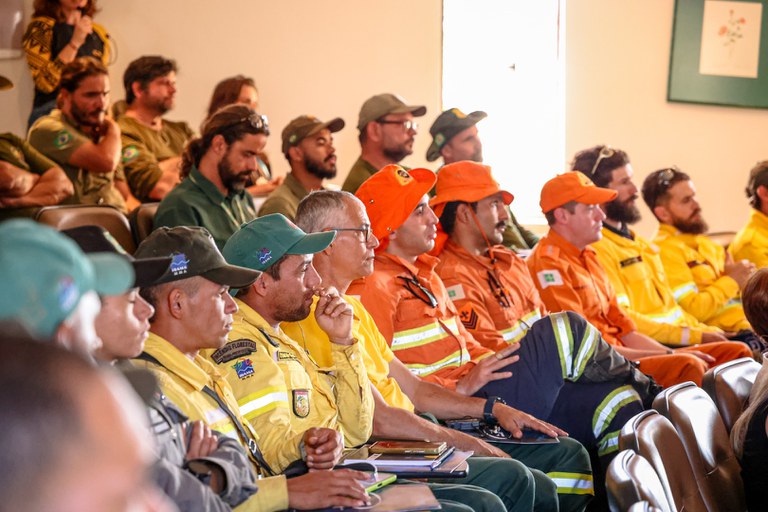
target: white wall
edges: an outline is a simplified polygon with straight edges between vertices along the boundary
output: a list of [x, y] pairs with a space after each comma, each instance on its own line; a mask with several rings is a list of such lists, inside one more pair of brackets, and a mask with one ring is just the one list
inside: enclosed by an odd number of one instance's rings
[[[629, 152], [639, 187], [646, 175], [655, 170], [675, 164], [692, 176], [712, 231], [738, 230], [748, 217], [748, 206], [743, 192], [749, 171], [756, 162], [768, 158], [768, 111], [764, 110], [675, 103], [666, 102], [666, 92], [674, 8], [674, 0], [579, 0], [567, 2], [566, 87], [566, 153], [569, 159], [579, 150], [597, 144], [610, 144]], [[644, 218], [637, 230], [648, 236], [655, 230], [656, 224], [644, 203], [640, 200]]]
[[[159, 54], [176, 59], [179, 66], [177, 106], [167, 117], [189, 121], [197, 130], [202, 120], [213, 88], [220, 79], [240, 73], [254, 77], [261, 92], [261, 110], [269, 116], [272, 133], [267, 148], [278, 175], [287, 172], [287, 164], [280, 152], [280, 132], [293, 117], [311, 113], [323, 119], [339, 116], [347, 121], [347, 128], [335, 135], [340, 183], [359, 154], [356, 125], [360, 105], [371, 95], [383, 92], [397, 92], [414, 104], [425, 104], [428, 108], [421, 134], [416, 140], [413, 157], [403, 162], [412, 165], [426, 165], [424, 155], [429, 144], [428, 129], [440, 106], [442, 4], [440, 0], [389, 0], [382, 2], [371, 0], [223, 0], [216, 2], [197, 0], [100, 0], [102, 9], [95, 20], [105, 26], [117, 43], [118, 59], [111, 67], [113, 100], [123, 98], [122, 74], [130, 60], [145, 54]], [[0, 131], [23, 133], [32, 99], [32, 82], [23, 60], [0, 61], [0, 73], [17, 82], [16, 90], [0, 94]], [[31, 0], [27, 0], [27, 20], [31, 11]]]

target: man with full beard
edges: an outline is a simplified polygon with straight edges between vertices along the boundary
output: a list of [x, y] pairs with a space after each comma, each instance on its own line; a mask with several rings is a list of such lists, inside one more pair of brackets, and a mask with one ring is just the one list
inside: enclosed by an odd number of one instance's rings
[[217, 246], [221, 249], [229, 237], [243, 225], [257, 217], [252, 197], [245, 189], [250, 173], [257, 171], [258, 155], [265, 146], [269, 130], [266, 118], [244, 105], [236, 104], [221, 108], [203, 124], [201, 137], [190, 140], [183, 153], [181, 170], [182, 182], [165, 196], [158, 208], [154, 221], [154, 227], [203, 226], [212, 234]]
[[[654, 241], [659, 247], [662, 262], [677, 302], [686, 311], [702, 322], [732, 332], [751, 329], [741, 303], [740, 293], [756, 266], [747, 260], [734, 261], [721, 245], [707, 237], [708, 226], [702, 215], [694, 186], [689, 176], [676, 168], [668, 168], [652, 172], [644, 182], [642, 190], [643, 199], [660, 224], [658, 233]], [[759, 343], [755, 348], [762, 348]]]
[[[637, 207], [638, 191], [632, 180], [633, 170], [628, 156], [624, 151], [608, 146], [596, 146], [576, 154], [571, 167], [592, 178], [597, 186], [615, 190], [618, 194], [615, 199], [602, 205], [606, 218], [603, 223], [602, 239], [592, 245], [615, 290], [618, 303], [637, 326], [637, 331], [666, 345], [675, 347], [698, 345], [702, 343], [727, 341], [720, 329], [703, 324], [682, 309], [676, 302], [655, 246], [628, 227], [640, 220], [640, 213]], [[702, 357], [707, 364], [714, 361]]]
[[418, 125], [414, 118], [424, 116], [427, 109], [422, 105], [408, 105], [402, 96], [389, 93], [382, 93], [371, 97], [365, 101], [361, 108], [358, 121], [359, 139], [361, 147], [361, 155], [354, 164], [343, 184], [342, 190], [354, 193], [365, 181], [382, 168], [391, 164], [397, 164], [412, 153], [415, 136], [418, 132]]
[[162, 116], [174, 108], [176, 89], [176, 63], [161, 56], [143, 56], [130, 63], [123, 76], [126, 97], [127, 111], [119, 118], [122, 146], [122, 161], [126, 178], [134, 195], [142, 201], [160, 201], [179, 181], [179, 172], [182, 152], [187, 141], [193, 137], [194, 133], [187, 123], [166, 120]]
[[333, 179], [337, 172], [335, 151], [332, 134], [344, 129], [345, 123], [341, 118], [335, 118], [327, 122], [323, 122], [314, 116], [304, 115], [293, 119], [282, 131], [282, 149], [291, 169], [282, 184], [271, 193], [259, 210], [259, 216], [280, 213], [293, 220], [301, 200], [312, 191], [323, 189], [323, 179]]
[[65, 200], [63, 204], [87, 204], [112, 205], [123, 212], [127, 211], [125, 198], [131, 196], [119, 164], [120, 156], [120, 129], [115, 121], [106, 116], [106, 110], [109, 103], [110, 84], [107, 69], [98, 61], [88, 56], [74, 60], [63, 68], [61, 78], [61, 87], [58, 98], [57, 107], [49, 115], [38, 119], [30, 129], [29, 143], [42, 154], [62, 167], [74, 187], [74, 194]]

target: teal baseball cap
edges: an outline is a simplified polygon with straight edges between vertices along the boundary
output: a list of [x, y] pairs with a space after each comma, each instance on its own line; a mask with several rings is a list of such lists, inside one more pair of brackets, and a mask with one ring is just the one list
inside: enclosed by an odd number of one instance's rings
[[84, 254], [75, 242], [52, 228], [26, 219], [18, 219], [0, 223], [0, 306], [0, 320], [14, 320], [20, 322], [35, 336], [50, 338], [62, 322], [67, 319], [76, 308], [82, 296], [89, 291], [94, 291], [100, 295], [118, 295], [133, 287], [134, 272], [130, 262], [116, 254]]
[[256, 219], [244, 225], [228, 239], [222, 251], [225, 258], [230, 264], [241, 266], [260, 271], [265, 271], [285, 255], [300, 255], [313, 254], [323, 250], [331, 244], [335, 237], [335, 231], [327, 231], [307, 234], [282, 214], [271, 214]]

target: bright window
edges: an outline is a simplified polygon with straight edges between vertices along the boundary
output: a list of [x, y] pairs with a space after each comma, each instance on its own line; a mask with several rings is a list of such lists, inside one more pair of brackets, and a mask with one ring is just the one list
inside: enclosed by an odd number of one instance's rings
[[564, 39], [564, 3], [559, 0], [443, 0], [443, 108], [457, 107], [466, 113], [476, 110], [486, 111], [489, 117], [477, 124], [483, 144], [484, 162], [492, 166], [495, 179], [516, 196], [512, 208], [519, 222], [526, 224], [545, 224], [538, 204], [541, 187], [549, 178], [565, 170]]

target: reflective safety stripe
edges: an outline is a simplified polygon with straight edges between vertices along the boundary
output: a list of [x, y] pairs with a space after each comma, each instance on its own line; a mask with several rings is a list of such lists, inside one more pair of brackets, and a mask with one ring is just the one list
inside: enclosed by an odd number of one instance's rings
[[598, 443], [598, 456], [603, 456], [615, 452], [619, 450], [619, 437], [620, 431], [616, 431], [605, 435]]
[[548, 315], [552, 323], [561, 363], [561, 372], [564, 379], [568, 377], [572, 364], [573, 352], [573, 343], [572, 334], [568, 320], [567, 314], [561, 312]]
[[640, 401], [639, 395], [630, 385], [619, 387], [606, 396], [596, 409], [592, 421], [593, 433], [595, 438], [599, 439], [603, 433], [608, 427], [613, 419], [621, 408], [634, 401]]
[[560, 472], [551, 472], [546, 474], [557, 485], [557, 494], [567, 494], [594, 495], [594, 489], [593, 478], [591, 474]]
[[692, 293], [698, 293], [698, 289], [697, 285], [693, 282], [688, 282], [673, 289], [673, 294], [675, 301], [679, 303], [683, 298]]
[[618, 293], [616, 294], [617, 301], [620, 306], [629, 307], [630, 307], [630, 302], [628, 294]]
[[234, 425], [227, 414], [219, 408], [205, 410], [205, 421], [207, 425], [227, 436], [239, 440], [239, 438]]
[[241, 414], [248, 419], [251, 419], [270, 410], [280, 407], [288, 408], [288, 396], [287, 391], [284, 387], [270, 386], [247, 396], [239, 401], [239, 405]]
[[742, 306], [742, 301], [739, 299], [731, 299], [722, 307], [718, 313], [723, 312], [727, 310]]
[[423, 326], [394, 333], [391, 347], [393, 351], [425, 345], [441, 339], [447, 335], [453, 334], [458, 336], [459, 332], [455, 318], [443, 321], [443, 323], [451, 333], [446, 333], [438, 321], [434, 321]]
[[596, 348], [600, 335], [596, 328], [588, 322], [587, 326], [573, 366], [568, 377], [573, 381], [578, 380], [582, 374], [587, 363], [592, 357]]
[[658, 323], [663, 323], [676, 324], [678, 321], [683, 319], [683, 310], [678, 306], [665, 313], [653, 314], [646, 315], [652, 320]]
[[534, 323], [542, 318], [539, 310], [536, 308], [520, 319], [511, 327], [502, 331], [501, 332], [502, 337], [506, 342], [511, 344], [519, 341], [533, 324]]
[[458, 367], [471, 359], [465, 348], [460, 351], [457, 350], [442, 360], [429, 364], [422, 364], [410, 363], [406, 364], [410, 371], [416, 375], [422, 377], [436, 372], [446, 367]]

